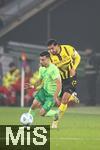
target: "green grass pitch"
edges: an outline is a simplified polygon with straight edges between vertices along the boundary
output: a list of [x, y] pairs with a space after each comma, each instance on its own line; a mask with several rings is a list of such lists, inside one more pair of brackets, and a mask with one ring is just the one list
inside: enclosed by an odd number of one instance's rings
[[[58, 129], [51, 129], [50, 144], [50, 150], [100, 150], [100, 107], [83, 107], [79, 106], [81, 107], [72, 107], [68, 109], [61, 121]], [[6, 107], [0, 107], [0, 125], [9, 125], [20, 124], [19, 119], [22, 113], [28, 111], [28, 108], [20, 108], [14, 107], [16, 108]], [[36, 115], [34, 119], [34, 124], [38, 124], [38, 125], [42, 124], [44, 125], [51, 124], [53, 118], [51, 117], [39, 117], [36, 111]]]

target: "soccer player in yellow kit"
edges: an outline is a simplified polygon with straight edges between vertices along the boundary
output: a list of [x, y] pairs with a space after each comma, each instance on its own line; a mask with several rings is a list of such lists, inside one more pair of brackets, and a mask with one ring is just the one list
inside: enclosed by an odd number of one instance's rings
[[56, 65], [59, 69], [62, 80], [62, 86], [63, 86], [62, 88], [61, 103], [59, 107], [59, 113], [56, 115], [55, 116], [52, 124], [52, 128], [57, 128], [59, 120], [62, 116], [66, 110], [68, 106], [68, 102], [75, 97], [72, 96], [75, 91], [77, 83], [77, 79], [76, 70], [80, 62], [81, 57], [80, 56], [76, 50], [75, 49], [75, 48], [70, 45], [62, 45], [58, 44], [58, 42], [56, 40], [52, 39], [50, 39], [47, 44], [49, 53], [50, 53], [50, 58], [52, 63]]

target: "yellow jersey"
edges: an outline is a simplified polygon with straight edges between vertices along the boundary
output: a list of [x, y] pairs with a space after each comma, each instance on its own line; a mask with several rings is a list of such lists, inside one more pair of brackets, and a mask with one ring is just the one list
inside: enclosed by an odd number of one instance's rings
[[66, 78], [70, 77], [70, 69], [73, 68], [76, 70], [76, 69], [80, 62], [80, 56], [76, 50], [74, 49], [75, 48], [69, 45], [59, 45], [60, 47], [60, 52], [57, 54], [52, 54], [49, 50], [50, 54], [50, 59], [52, 63], [56, 65], [59, 69], [62, 79], [66, 79]]

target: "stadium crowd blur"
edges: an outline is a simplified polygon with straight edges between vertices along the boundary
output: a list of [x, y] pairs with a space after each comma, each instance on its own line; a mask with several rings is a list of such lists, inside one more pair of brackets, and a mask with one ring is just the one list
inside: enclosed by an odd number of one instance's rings
[[[11, 62], [9, 65], [9, 71], [2, 76], [2, 69], [0, 69], [1, 73], [0, 80], [1, 81], [0, 84], [0, 105], [13, 106], [18, 106], [20, 105], [21, 89], [21, 73], [20, 68], [19, 70], [14, 62]], [[32, 73], [30, 66], [27, 63], [24, 68], [25, 72], [25, 76], [24, 85], [25, 95], [24, 99], [25, 103], [25, 106], [28, 106], [31, 102], [33, 99], [33, 95], [36, 90], [33, 86], [30, 86], [34, 84], [34, 83], [38, 78], [38, 72]]]
[[85, 50], [86, 61], [85, 64], [85, 77], [86, 83], [88, 94], [88, 99], [86, 101], [86, 105], [89, 106], [95, 106], [96, 104], [96, 99], [97, 89], [96, 91], [97, 87], [97, 83], [99, 75], [100, 65], [100, 57], [96, 56], [95, 50], [94, 52], [93, 49], [89, 48], [88, 48], [86, 49]]
[[[2, 60], [0, 63], [0, 105], [9, 106], [20, 106], [21, 92], [21, 67], [19, 68], [15, 62], [10, 62], [9, 65], [9, 70], [3, 74], [2, 64]], [[89, 106], [95, 106], [97, 102], [96, 101], [96, 91], [97, 81], [99, 76], [100, 64], [100, 60], [99, 58], [93, 50], [89, 48], [88, 48], [84, 51], [85, 57], [85, 76], [86, 86], [88, 94], [88, 99], [85, 100], [86, 105]], [[31, 67], [27, 62], [25, 66], [24, 67], [25, 72], [24, 89], [25, 93], [24, 98], [24, 105], [26, 106], [30, 106], [33, 100], [34, 94], [37, 90], [41, 87], [38, 87], [38, 89], [35, 89], [33, 85], [34, 85], [35, 82], [39, 77], [38, 71], [33, 72]]]

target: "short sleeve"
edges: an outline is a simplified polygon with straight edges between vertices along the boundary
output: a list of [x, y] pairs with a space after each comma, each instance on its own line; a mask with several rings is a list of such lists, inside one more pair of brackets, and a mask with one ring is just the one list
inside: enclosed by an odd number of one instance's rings
[[46, 68], [44, 67], [40, 67], [39, 70], [39, 79], [43, 79]]
[[40, 66], [39, 71], [39, 79], [42, 79], [42, 68]]
[[51, 78], [54, 80], [60, 77], [60, 75], [59, 71], [57, 67], [54, 67], [51, 71]]

